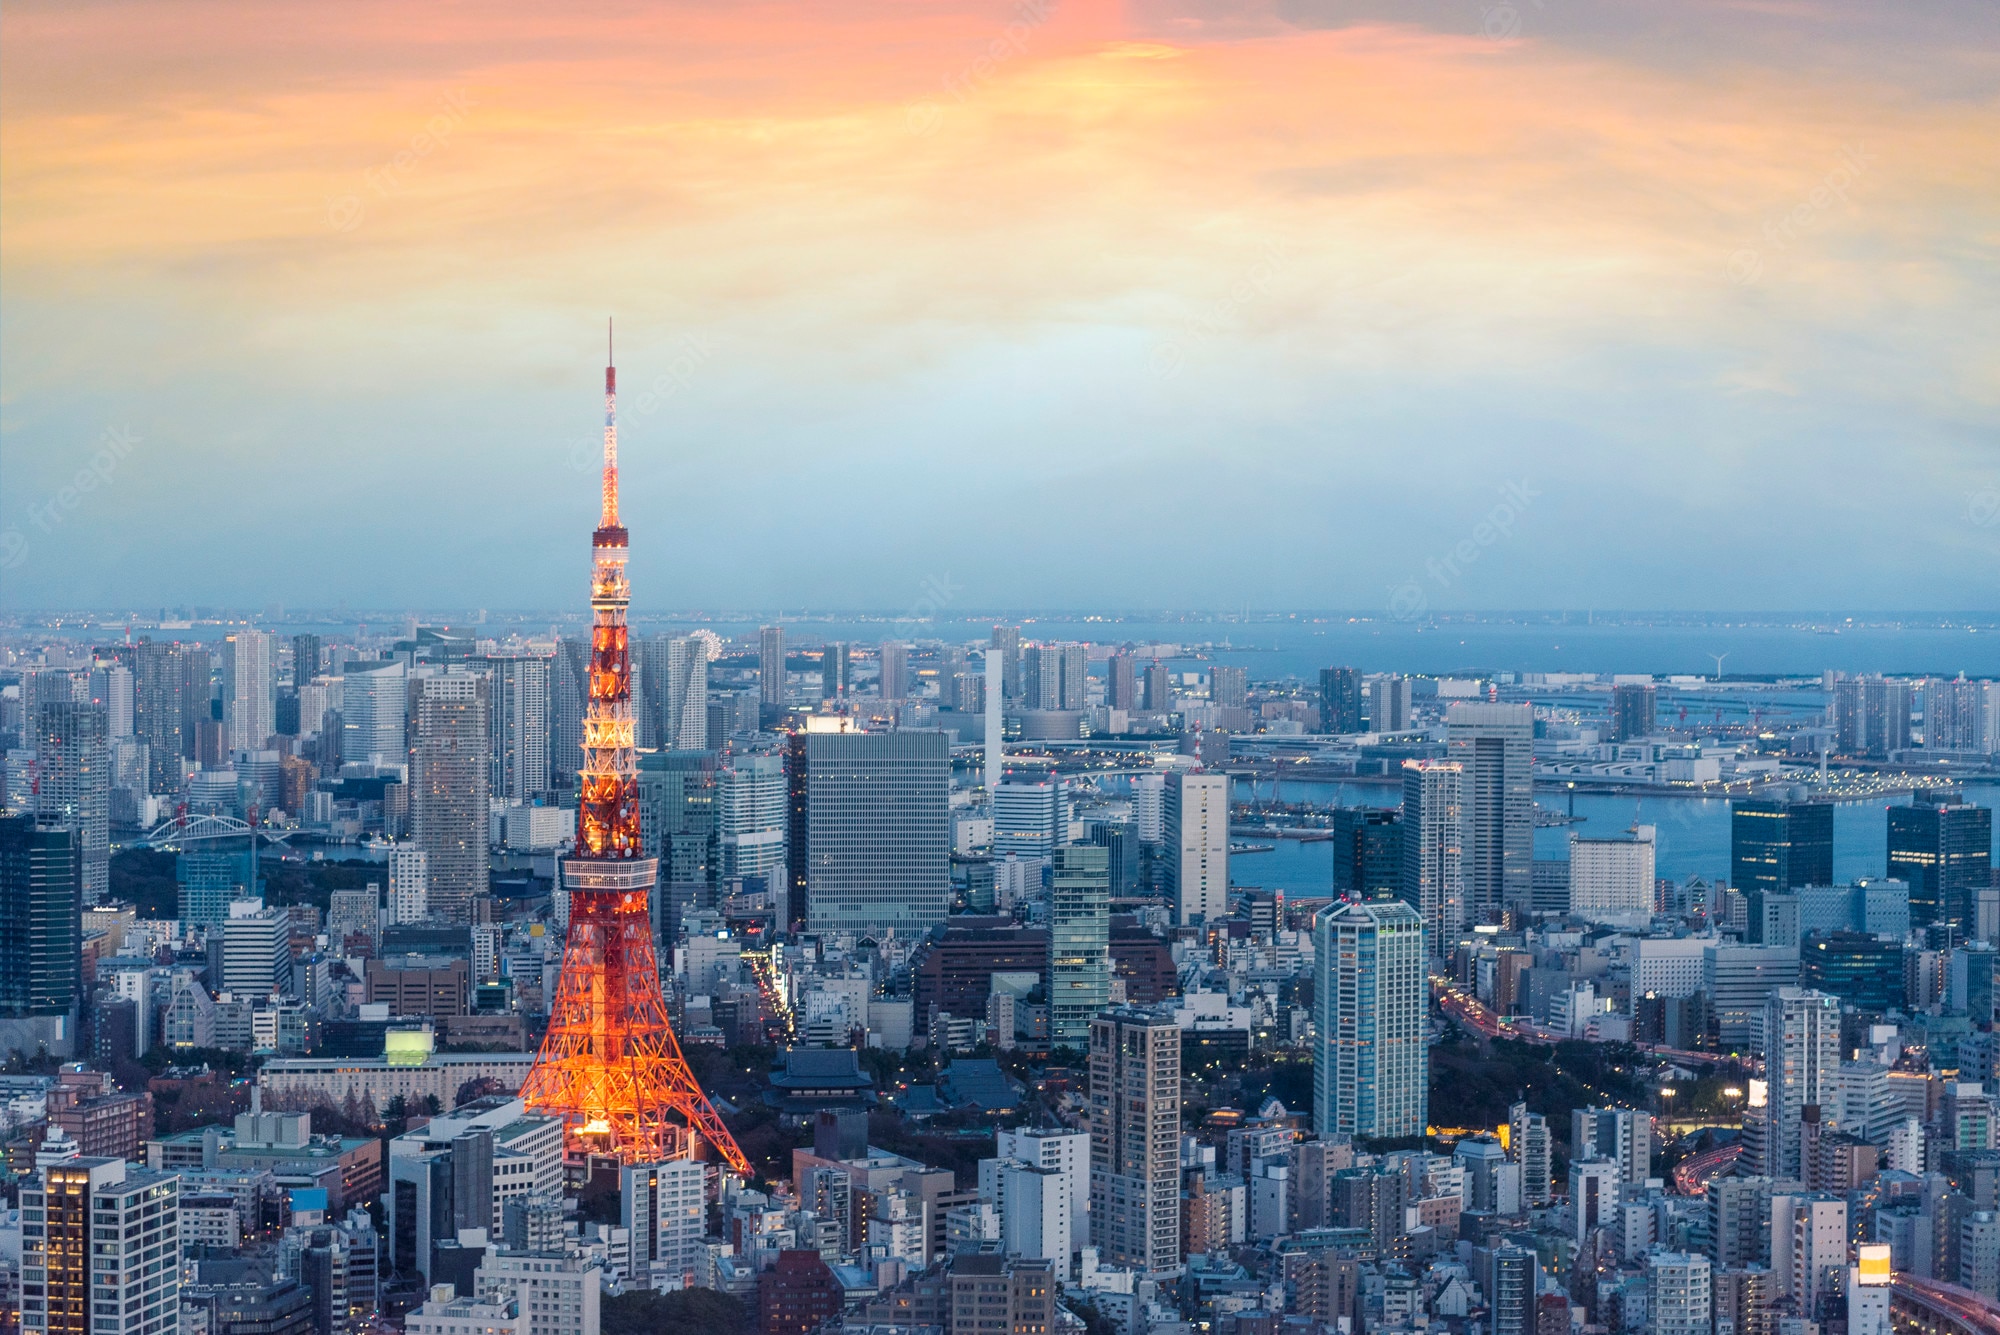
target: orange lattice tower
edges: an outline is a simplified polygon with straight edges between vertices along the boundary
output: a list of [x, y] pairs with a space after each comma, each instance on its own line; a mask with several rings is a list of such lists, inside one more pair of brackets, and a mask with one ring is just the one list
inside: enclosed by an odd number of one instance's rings
[[704, 1140], [739, 1174], [752, 1175], [747, 1160], [690, 1072], [668, 1021], [651, 932], [649, 900], [657, 880], [657, 859], [642, 856], [626, 613], [628, 533], [619, 520], [614, 366], [606, 366], [602, 517], [593, 537], [592, 636], [575, 850], [560, 865], [569, 900], [567, 940], [549, 1028], [522, 1094], [532, 1109], [564, 1118], [567, 1151], [613, 1153], [629, 1164], [693, 1156]]

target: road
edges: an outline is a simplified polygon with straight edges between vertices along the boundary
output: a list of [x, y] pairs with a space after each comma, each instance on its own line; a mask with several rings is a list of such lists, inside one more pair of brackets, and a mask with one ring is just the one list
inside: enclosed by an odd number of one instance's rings
[[[1921, 1314], [1944, 1318], [1945, 1323], [1954, 1324], [1970, 1335], [2000, 1335], [2000, 1304], [1959, 1286], [1899, 1273], [1893, 1277], [1895, 1292], [1893, 1302], [1906, 1310], [1915, 1309]], [[1899, 1332], [1910, 1328], [1902, 1319], [1893, 1323]], [[1935, 1330], [1940, 1323], [1926, 1323]]]
[[1672, 1172], [1676, 1192], [1684, 1196], [1705, 1196], [1706, 1185], [1715, 1178], [1724, 1175], [1735, 1163], [1743, 1148], [1740, 1143], [1733, 1143], [1692, 1156], [1675, 1166]]

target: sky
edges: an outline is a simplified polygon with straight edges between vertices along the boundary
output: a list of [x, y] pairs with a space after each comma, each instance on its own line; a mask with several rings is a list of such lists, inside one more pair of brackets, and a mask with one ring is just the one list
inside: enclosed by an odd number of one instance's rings
[[636, 607], [901, 608], [943, 586], [969, 606], [1295, 608], [1491, 608], [2000, 609], [2000, 10], [1983, 0], [1884, 5], [1853, 0], [1132, 0], [844, 0], [606, 5], [29, 1], [0, 10], [0, 609], [232, 606], [580, 607], [586, 597], [606, 319], [617, 318], [625, 499]]

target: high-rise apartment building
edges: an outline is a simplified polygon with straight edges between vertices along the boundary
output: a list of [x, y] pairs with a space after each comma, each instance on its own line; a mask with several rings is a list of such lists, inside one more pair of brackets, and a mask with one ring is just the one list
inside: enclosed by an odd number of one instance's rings
[[909, 674], [908, 645], [900, 641], [888, 640], [880, 644], [878, 683], [879, 695], [886, 700], [902, 700], [909, 694]]
[[488, 894], [488, 852], [490, 756], [487, 727], [490, 710], [487, 679], [460, 671], [410, 679], [412, 830], [414, 844], [428, 855], [430, 913], [448, 921], [467, 922], [473, 917], [473, 901]]
[[1804, 1108], [1829, 1108], [1838, 1096], [1840, 1072], [1840, 1000], [1832, 995], [1794, 987], [1779, 987], [1766, 1002], [1761, 1045], [1769, 1094], [1767, 1175], [1780, 1179], [1804, 1180], [1808, 1167], [1802, 1155]]
[[44, 1042], [54, 1055], [74, 1055], [83, 989], [81, 959], [82, 855], [80, 835], [73, 829], [41, 824], [33, 814], [0, 817], [0, 953], [0, 1050], [33, 1052]]
[[1712, 1335], [1714, 1327], [1712, 1312], [1711, 1261], [1701, 1253], [1656, 1251], [1646, 1256], [1647, 1335]]
[[1731, 885], [1745, 896], [1748, 913], [1748, 941], [1763, 943], [1764, 899], [1768, 894], [1791, 894], [1801, 887], [1833, 885], [1833, 806], [1823, 802], [1794, 803], [1770, 799], [1738, 799], [1731, 804]]
[[1421, 1136], [1428, 1122], [1428, 1062], [1425, 1032], [1428, 1008], [1428, 980], [1424, 922], [1410, 905], [1392, 900], [1337, 904], [1320, 912], [1315, 923], [1314, 1126], [1321, 1138], [1342, 1134], [1378, 1138]]
[[50, 701], [42, 703], [33, 725], [38, 766], [36, 808], [43, 822], [75, 830], [79, 836], [82, 858], [82, 892], [85, 905], [95, 905], [107, 897], [109, 885], [109, 822], [112, 767], [105, 709], [99, 705]]
[[767, 876], [773, 890], [781, 891], [785, 861], [786, 801], [787, 792], [783, 758], [778, 754], [732, 755], [718, 768], [716, 792], [720, 874], [723, 882], [749, 876]]
[[1466, 892], [1463, 863], [1464, 837], [1464, 766], [1455, 761], [1405, 761], [1402, 818], [1402, 864], [1398, 895], [1424, 922], [1433, 951], [1449, 951], [1466, 926]]
[[1229, 878], [1229, 779], [1223, 774], [1177, 772], [1166, 777], [1164, 828], [1167, 874], [1177, 922], [1184, 924], [1218, 920], [1226, 913]]
[[820, 698], [824, 700], [845, 698], [851, 689], [850, 646], [844, 642], [828, 642], [823, 646], [821, 660], [821, 681]]
[[488, 734], [490, 750], [490, 794], [493, 799], [514, 803], [526, 803], [547, 789], [549, 777], [550, 699], [550, 659], [537, 656], [494, 656], [467, 660], [472, 671], [485, 674], [488, 682]]
[[761, 705], [771, 712], [781, 710], [785, 705], [786, 669], [786, 651], [785, 634], [783, 626], [762, 626], [759, 635], [759, 692]]
[[1552, 1198], [1553, 1182], [1552, 1140], [1546, 1116], [1529, 1112], [1524, 1101], [1511, 1106], [1509, 1114], [1510, 1150], [1521, 1167], [1523, 1203], [1530, 1208], [1548, 1205]]
[[421, 922], [429, 916], [429, 855], [424, 848], [402, 842], [390, 848], [388, 863], [389, 885], [389, 922], [393, 925]]
[[135, 735], [147, 744], [149, 759], [149, 788], [154, 793], [174, 792], [180, 784], [182, 758], [191, 755], [193, 712], [197, 697], [203, 714], [208, 705], [209, 671], [206, 651], [143, 640], [133, 650]]
[[[804, 837], [792, 856], [805, 868], [805, 922], [811, 931], [873, 933], [893, 930], [916, 937], [945, 920], [950, 898], [949, 747], [943, 731], [904, 730], [884, 733], [810, 732], [795, 736], [788, 785], [795, 800], [803, 799]], [[790, 910], [795, 918], [803, 907], [794, 901]]]
[[1087, 700], [1087, 651], [1084, 645], [1073, 643], [1031, 644], [1020, 651], [1021, 673], [1020, 708], [1027, 710], [1054, 711], [1079, 711], [1085, 708]]
[[1113, 710], [1135, 711], [1141, 708], [1136, 660], [1129, 654], [1111, 655], [1107, 663], [1106, 706]]
[[1108, 1005], [1111, 973], [1109, 950], [1110, 881], [1110, 849], [1098, 845], [1072, 844], [1055, 849], [1049, 917], [1050, 951], [1047, 989], [1051, 1043], [1082, 1048], [1089, 1038], [1091, 1020]]
[[1395, 675], [1376, 677], [1370, 685], [1368, 730], [1378, 733], [1395, 733], [1409, 730], [1412, 725], [1413, 701], [1412, 681], [1407, 677]]
[[666, 642], [665, 686], [666, 690], [659, 745], [669, 750], [701, 750], [707, 748], [710, 740], [707, 735], [707, 641], [704, 637], [673, 637]]
[[989, 647], [1000, 654], [1003, 702], [1011, 707], [1021, 696], [1021, 652], [1019, 627], [996, 624], [992, 629]]
[[321, 673], [324, 659], [322, 638], [315, 634], [303, 633], [291, 636], [292, 662], [292, 682], [295, 688], [308, 682]]
[[89, 703], [103, 707], [107, 715], [107, 736], [115, 742], [134, 735], [135, 686], [133, 673], [124, 663], [113, 663], [90, 673]]
[[1247, 669], [1239, 666], [1217, 665], [1210, 670], [1210, 697], [1213, 704], [1220, 708], [1246, 708], [1248, 701]]
[[1180, 1197], [1181, 1055], [1179, 1026], [1172, 1018], [1132, 1008], [1114, 1008], [1093, 1018], [1090, 1028], [1091, 1239], [1107, 1263], [1155, 1275], [1169, 1272], [1180, 1264]]
[[1644, 737], [1652, 734], [1655, 724], [1657, 690], [1651, 683], [1621, 683], [1613, 686], [1609, 712], [1610, 740], [1621, 741]]
[[1889, 877], [1908, 881], [1909, 918], [1912, 928], [1944, 923], [1958, 929], [1958, 939], [1975, 939], [1976, 895], [1991, 886], [1992, 810], [1955, 799], [1948, 793], [1918, 792], [1909, 807], [1893, 806], [1887, 810], [1887, 864]]
[[1572, 1110], [1571, 1154], [1573, 1158], [1608, 1160], [1618, 1165], [1622, 1182], [1641, 1187], [1650, 1176], [1654, 1138], [1653, 1118], [1648, 1112], [1626, 1109], [1590, 1107]]
[[261, 750], [275, 730], [275, 649], [272, 637], [264, 632], [244, 628], [225, 638], [223, 658], [223, 687], [224, 721], [228, 730], [229, 747], [232, 751]]
[[1530, 909], [1532, 901], [1533, 821], [1532, 767], [1533, 721], [1530, 704], [1452, 703], [1446, 717], [1447, 758], [1461, 765], [1465, 833], [1462, 859], [1468, 920], [1474, 923], [1495, 922], [1506, 907]]
[[405, 765], [409, 760], [405, 727], [408, 705], [408, 676], [401, 660], [347, 662], [343, 672], [341, 717], [343, 729], [341, 756], [344, 764]]
[[1360, 672], [1352, 667], [1329, 667], [1321, 670], [1319, 678], [1320, 731], [1327, 734], [1358, 733], [1364, 730]]
[[550, 789], [566, 790], [574, 786], [582, 758], [582, 721], [588, 705], [588, 640], [564, 636], [556, 641], [556, 652], [551, 665], [551, 696], [549, 725]]
[[705, 1277], [707, 1254], [704, 1242], [707, 1229], [703, 1163], [698, 1159], [679, 1159], [650, 1164], [628, 1165], [621, 1168], [621, 1223], [628, 1231], [631, 1250], [630, 1280], [640, 1282], [677, 1281], [684, 1287], [700, 1284]]
[[177, 1335], [180, 1330], [180, 1178], [177, 1173], [140, 1170], [117, 1158], [74, 1158], [50, 1164], [20, 1193], [23, 1234], [20, 1329], [39, 1335]]
[[1833, 683], [1831, 719], [1836, 749], [1843, 754], [1882, 759], [1911, 746], [1912, 684], [1905, 680], [1872, 676], [1855, 678], [1839, 677]]
[[1144, 669], [1143, 680], [1144, 709], [1152, 713], [1170, 713], [1175, 709], [1176, 701], [1172, 671], [1156, 659]]

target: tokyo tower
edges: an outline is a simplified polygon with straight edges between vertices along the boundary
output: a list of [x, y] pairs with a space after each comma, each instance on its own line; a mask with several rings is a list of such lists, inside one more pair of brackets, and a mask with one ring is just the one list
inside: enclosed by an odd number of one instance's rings
[[628, 533], [619, 520], [614, 365], [606, 366], [602, 512], [593, 540], [592, 625], [577, 827], [573, 852], [560, 863], [570, 906], [566, 943], [550, 1024], [522, 1094], [531, 1109], [564, 1119], [567, 1154], [610, 1153], [629, 1164], [697, 1156], [703, 1140], [738, 1174], [753, 1176], [747, 1159], [696, 1082], [671, 1029], [659, 981], [648, 903], [657, 881], [657, 859], [642, 856], [628, 640]]

